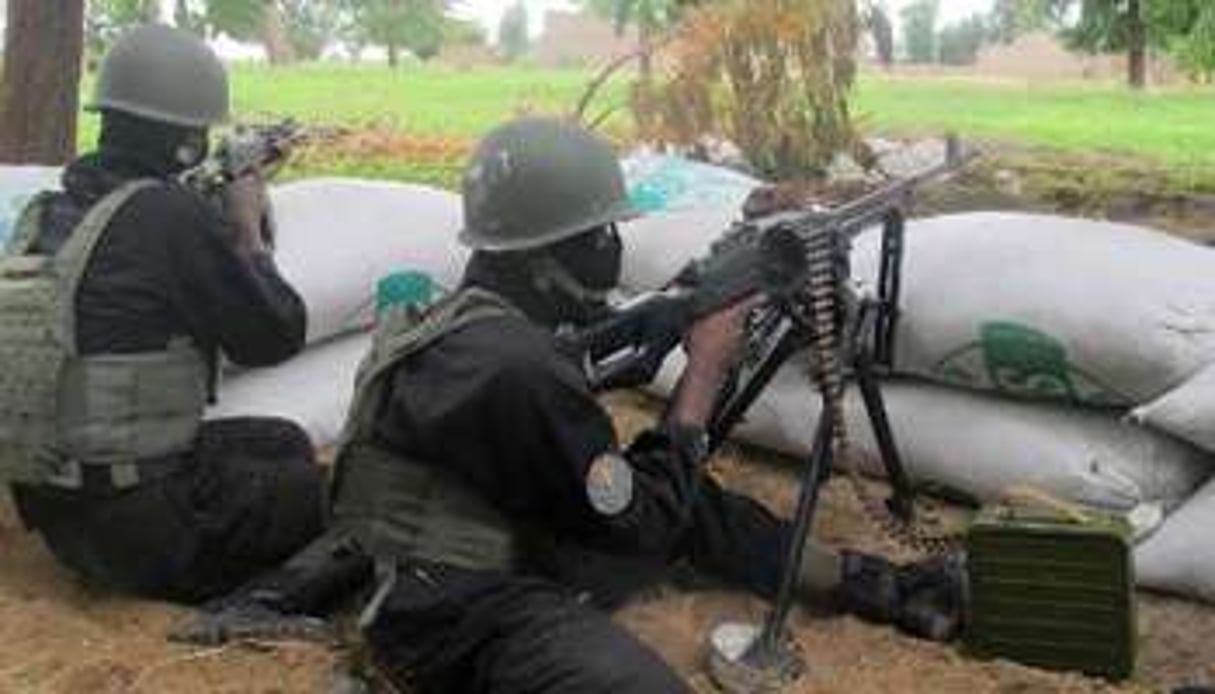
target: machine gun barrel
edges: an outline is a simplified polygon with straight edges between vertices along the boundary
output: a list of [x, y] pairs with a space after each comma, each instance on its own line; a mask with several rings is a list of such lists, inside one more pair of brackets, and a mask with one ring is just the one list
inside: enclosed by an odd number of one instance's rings
[[867, 229], [882, 223], [892, 211], [902, 211], [910, 202], [916, 190], [924, 184], [960, 169], [976, 157], [976, 152], [964, 149], [953, 136], [946, 139], [944, 161], [902, 178], [895, 179], [876, 189], [856, 198], [826, 209], [811, 209], [777, 213], [770, 216], [775, 220], [787, 220], [804, 229], [832, 228], [848, 239], [852, 239]]

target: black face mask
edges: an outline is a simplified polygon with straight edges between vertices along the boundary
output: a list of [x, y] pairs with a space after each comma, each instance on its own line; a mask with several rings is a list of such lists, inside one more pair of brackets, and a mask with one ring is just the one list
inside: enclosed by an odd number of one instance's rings
[[561, 271], [582, 286], [583, 293], [604, 294], [617, 286], [622, 264], [622, 242], [614, 226], [609, 225], [577, 236], [542, 250], [499, 253], [474, 252], [465, 272], [465, 284], [479, 286], [498, 292], [538, 322], [554, 328], [563, 324], [584, 325], [604, 315], [609, 307], [602, 299], [576, 295], [552, 282], [537, 282], [536, 274], [545, 263], [555, 263]]
[[120, 156], [136, 161], [151, 173], [163, 176], [172, 176], [196, 165], [205, 159], [209, 145], [207, 129], [173, 125], [117, 111], [105, 111], [102, 115], [102, 124], [99, 148], [102, 153]]
[[595, 230], [573, 237], [555, 245], [551, 250], [552, 257], [574, 278], [591, 290], [598, 292], [608, 292], [619, 284], [622, 262], [623, 244], [615, 225], [607, 225]]

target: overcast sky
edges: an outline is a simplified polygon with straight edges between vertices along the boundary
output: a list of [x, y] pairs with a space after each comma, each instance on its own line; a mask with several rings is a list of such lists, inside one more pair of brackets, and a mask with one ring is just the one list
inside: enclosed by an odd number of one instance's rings
[[[506, 8], [513, 4], [516, 0], [461, 0], [458, 15], [476, 20], [484, 26], [491, 39], [495, 36], [499, 21]], [[984, 13], [989, 12], [995, 0], [940, 0], [940, 23], [944, 24], [969, 16], [977, 12]], [[543, 16], [550, 9], [573, 9], [577, 6], [570, 0], [524, 0], [529, 11], [529, 17], [533, 34], [539, 33]], [[887, 7], [891, 10], [892, 17], [897, 24], [899, 11], [913, 0], [884, 0]], [[163, 0], [166, 17], [170, 14], [171, 0]], [[227, 52], [234, 51], [234, 46], [225, 46]], [[256, 53], [256, 49], [249, 48], [251, 53]], [[237, 53], [243, 52], [236, 48]]]

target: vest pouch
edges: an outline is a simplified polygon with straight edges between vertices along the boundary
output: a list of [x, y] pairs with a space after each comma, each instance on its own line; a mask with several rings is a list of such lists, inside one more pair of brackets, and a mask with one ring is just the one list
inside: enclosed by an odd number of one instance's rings
[[334, 509], [335, 521], [353, 530], [372, 555], [381, 560], [405, 561], [416, 559], [448, 564], [474, 570], [508, 570], [514, 566], [517, 558], [515, 535], [509, 523], [488, 503], [446, 475], [427, 466], [390, 454], [370, 445], [349, 447], [340, 463]]
[[44, 256], [8, 256], [0, 258], [0, 480], [37, 483], [45, 477], [44, 466], [37, 455], [49, 441], [53, 441], [56, 430], [58, 378], [66, 358], [55, 317], [56, 283], [48, 270], [50, 259]]
[[61, 383], [59, 440], [67, 457], [89, 464], [112, 464], [182, 452], [192, 447], [207, 399], [209, 372], [206, 362], [195, 348], [176, 344], [163, 352], [122, 355], [94, 355], [72, 359], [66, 365]]

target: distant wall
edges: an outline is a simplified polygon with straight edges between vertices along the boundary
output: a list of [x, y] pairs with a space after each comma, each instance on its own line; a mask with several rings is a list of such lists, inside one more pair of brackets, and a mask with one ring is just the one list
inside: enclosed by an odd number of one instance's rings
[[[1127, 72], [1127, 60], [1125, 55], [1091, 55], [1068, 51], [1057, 38], [1045, 31], [1026, 35], [1009, 44], [988, 47], [981, 52], [976, 63], [970, 70], [982, 76], [1033, 79], [1037, 80], [1124, 80]], [[1166, 58], [1153, 57], [1149, 64], [1149, 78], [1154, 83], [1167, 83], [1177, 79], [1176, 71]]]
[[635, 32], [631, 29], [618, 37], [611, 22], [590, 15], [550, 10], [545, 17], [544, 32], [533, 45], [531, 57], [537, 64], [547, 67], [580, 67], [600, 65], [618, 57], [637, 50], [638, 44]]
[[500, 58], [491, 46], [482, 45], [462, 45], [444, 46], [435, 60], [442, 64], [462, 68], [470, 68], [480, 66], [496, 64], [500, 62]]

